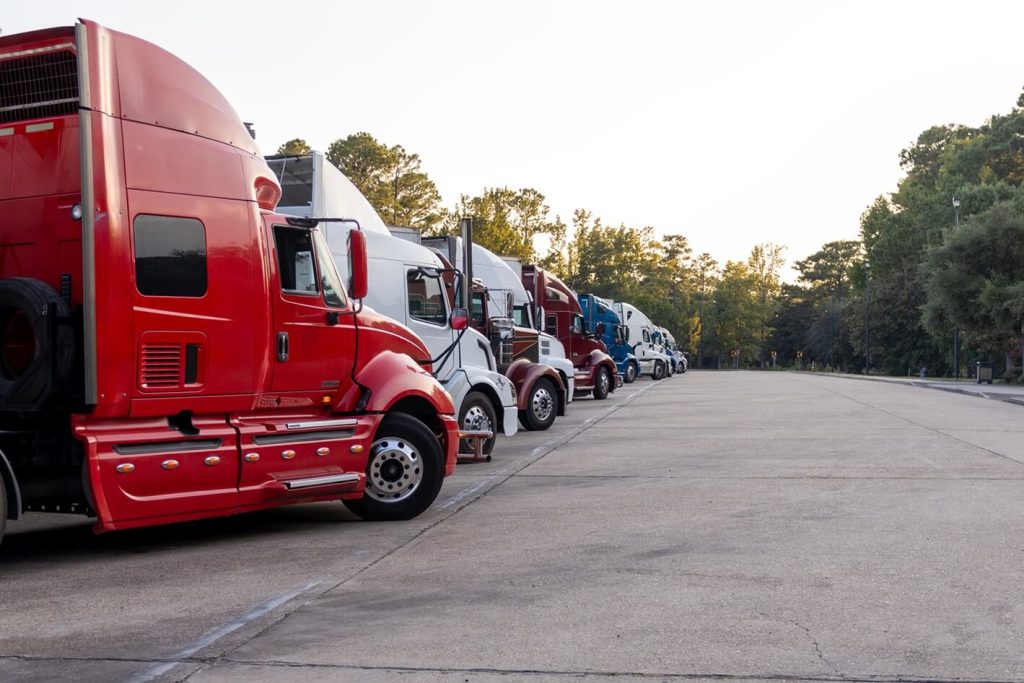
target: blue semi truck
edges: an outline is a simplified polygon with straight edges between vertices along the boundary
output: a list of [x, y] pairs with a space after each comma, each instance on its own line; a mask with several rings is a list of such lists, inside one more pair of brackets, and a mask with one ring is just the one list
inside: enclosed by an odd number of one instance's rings
[[592, 294], [579, 294], [577, 298], [583, 311], [585, 328], [594, 332], [606, 345], [609, 353], [616, 364], [618, 372], [622, 377], [624, 383], [632, 383], [639, 375], [639, 365], [628, 339], [628, 328], [624, 326], [609, 302]]

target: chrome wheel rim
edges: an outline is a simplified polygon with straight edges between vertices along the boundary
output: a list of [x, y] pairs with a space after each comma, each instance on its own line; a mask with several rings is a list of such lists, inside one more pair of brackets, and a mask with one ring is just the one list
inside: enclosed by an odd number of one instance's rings
[[486, 412], [481, 407], [474, 405], [468, 409], [463, 419], [463, 428], [466, 430], [492, 430], [490, 420]]
[[608, 392], [610, 386], [610, 382], [609, 375], [606, 370], [600, 372], [599, 382], [601, 393], [604, 394]]
[[554, 408], [554, 402], [552, 396], [546, 387], [540, 387], [533, 394], [531, 406], [534, 417], [541, 422], [546, 422], [550, 416]]
[[422, 461], [418, 452], [408, 441], [392, 437], [385, 437], [376, 441], [372, 445], [365, 492], [367, 496], [379, 501], [391, 503], [403, 500], [411, 496], [418, 488], [423, 480], [424, 470]]
[[632, 381], [635, 377], [635, 368], [631, 363], [626, 370], [626, 379]]

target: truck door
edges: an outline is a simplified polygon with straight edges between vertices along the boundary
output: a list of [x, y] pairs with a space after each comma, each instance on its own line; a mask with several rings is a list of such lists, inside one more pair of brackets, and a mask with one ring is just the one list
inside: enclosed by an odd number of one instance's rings
[[295, 396], [292, 405], [321, 405], [324, 396], [330, 395], [333, 401], [339, 391], [343, 391], [350, 380], [355, 354], [356, 330], [354, 324], [354, 311], [346, 295], [323, 238], [317, 230], [278, 224], [268, 225], [269, 242], [273, 247], [272, 268], [277, 276], [272, 278], [273, 324], [273, 367], [271, 390], [274, 394], [293, 393], [308, 394], [312, 402], [306, 403], [301, 396]]
[[[406, 310], [405, 322], [424, 342], [433, 358], [437, 358], [453, 341], [453, 333], [451, 329], [442, 278], [425, 274], [417, 264], [406, 264], [404, 268], [404, 282]], [[435, 376], [442, 381], [450, 377], [461, 363], [460, 355], [457, 349], [442, 366], [434, 367]]]

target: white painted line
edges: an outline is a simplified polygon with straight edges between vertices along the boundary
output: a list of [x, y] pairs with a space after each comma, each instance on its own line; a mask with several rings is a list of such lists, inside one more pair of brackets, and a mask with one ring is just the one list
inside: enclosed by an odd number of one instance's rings
[[171, 661], [164, 662], [136, 675], [130, 679], [131, 683], [143, 683], [154, 679], [166, 673], [189, 657], [249, 623], [265, 615], [281, 605], [321, 584], [322, 580], [309, 583], [300, 588], [272, 597], [234, 620], [209, 631], [173, 656]]

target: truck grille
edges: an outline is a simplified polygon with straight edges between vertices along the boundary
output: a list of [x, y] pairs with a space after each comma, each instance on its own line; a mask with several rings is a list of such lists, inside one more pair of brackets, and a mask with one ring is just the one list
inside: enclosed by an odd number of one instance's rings
[[144, 344], [142, 349], [140, 375], [142, 389], [164, 389], [177, 388], [182, 385], [182, 358], [181, 347], [177, 345], [166, 345]]
[[62, 116], [75, 113], [78, 109], [79, 97], [76, 54], [63, 50], [55, 52], [44, 52], [27, 56], [6, 59], [0, 54], [0, 123], [5, 123], [45, 117]]

